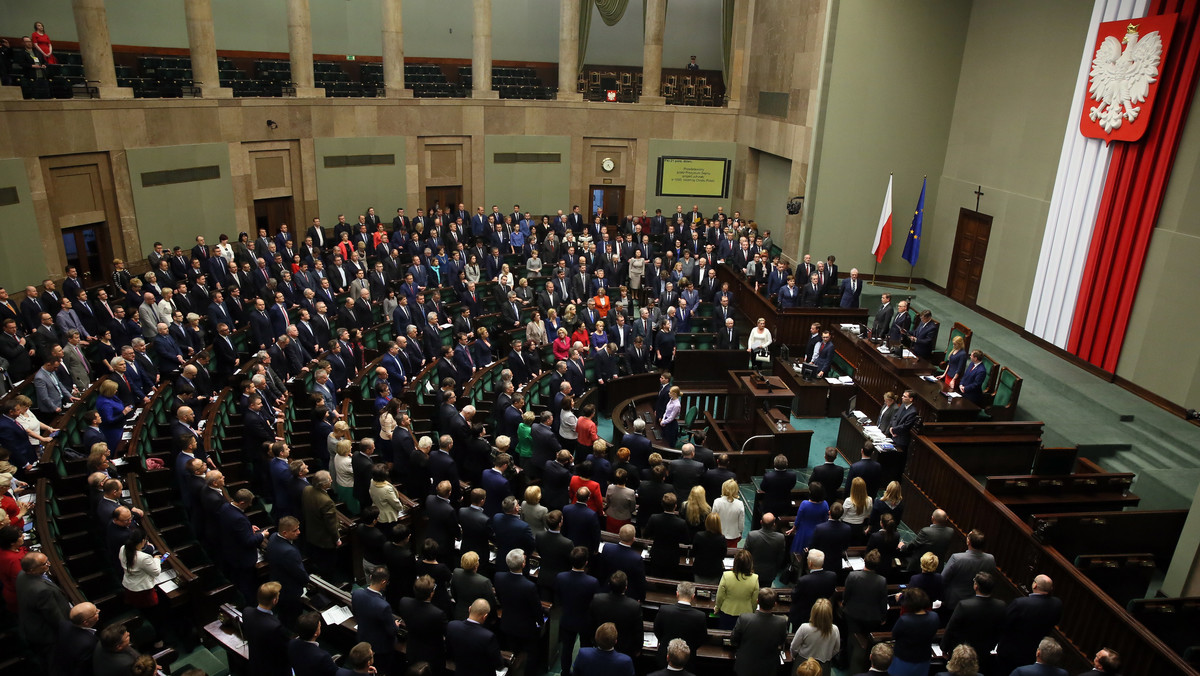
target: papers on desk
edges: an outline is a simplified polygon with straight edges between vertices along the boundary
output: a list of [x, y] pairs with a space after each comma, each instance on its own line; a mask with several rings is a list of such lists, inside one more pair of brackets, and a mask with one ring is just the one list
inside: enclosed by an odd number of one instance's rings
[[937, 610], [941, 608], [942, 606], [942, 601], [940, 600], [934, 600], [931, 605], [932, 609]]
[[852, 376], [841, 376], [837, 379], [841, 384], [845, 384], [849, 385], [854, 383]]
[[865, 559], [862, 557], [848, 557], [846, 560], [850, 569], [857, 571], [865, 570]]
[[110, 458], [110, 463], [114, 465], [121, 466], [125, 465], [129, 461], [124, 457]]
[[723, 559], [723, 563], [725, 570], [732, 570], [734, 562], [734, 557], [727, 557]]
[[199, 420], [197, 425], [197, 429], [202, 431], [208, 421], [207, 419], [202, 419], [200, 420]]
[[439, 330], [443, 330], [451, 327], [453, 325], [449, 323], [445, 324], [439, 324]]
[[643, 648], [648, 649], [658, 649], [658, 640], [654, 632], [645, 631], [643, 637]]
[[138, 417], [143, 413], [144, 409], [140, 407], [133, 411], [133, 417]]
[[21, 503], [31, 505], [35, 502], [36, 498], [36, 494], [31, 493], [18, 496], [17, 499], [18, 503]]
[[129, 499], [130, 497], [130, 492], [127, 488], [121, 492], [121, 497], [125, 499]]
[[951, 392], [945, 392], [944, 395], [949, 399], [961, 398], [963, 394], [956, 392], [949, 391]]
[[[157, 586], [163, 586], [168, 584], [172, 585], [172, 589], [178, 587], [174, 581], [178, 575], [174, 569], [168, 567], [161, 570], [160, 574], [155, 578], [154, 583]], [[164, 588], [164, 593], [171, 590]]]
[[172, 579], [173, 580], [165, 580], [162, 582], [155, 585], [165, 594], [168, 594], [179, 589], [179, 587], [176, 581]]
[[931, 375], [924, 375], [919, 377], [921, 380], [932, 383], [936, 383], [940, 380], [938, 377]]
[[939, 643], [931, 643], [931, 649], [934, 656], [940, 658], [944, 656]]
[[260, 548], [257, 552], [257, 563], [261, 563], [265, 562], [265, 552]]
[[861, 424], [865, 424], [871, 418], [860, 410], [854, 409], [850, 414]]
[[841, 383], [840, 382], [839, 378], [835, 377], [826, 377], [825, 379], [828, 383], [836, 385]]
[[910, 351], [910, 350], [906, 348], [902, 350], [902, 357], [907, 359], [910, 358], [914, 358], [915, 354]]
[[132, 437], [132, 430], [127, 428], [123, 430], [121, 439], [124, 441], [129, 441]]
[[322, 619], [328, 624], [333, 625], [339, 625], [354, 616], [348, 607], [338, 605], [334, 605], [321, 612]]
[[508, 673], [509, 669], [510, 668], [506, 666], [501, 669], [495, 671], [496, 676], [506, 676]]
[[857, 324], [851, 324], [843, 323], [838, 326], [844, 330], [856, 332], [859, 330], [861, 325]]
[[891, 354], [891, 350], [886, 344], [882, 344], [878, 347], [878, 351], [882, 354]]

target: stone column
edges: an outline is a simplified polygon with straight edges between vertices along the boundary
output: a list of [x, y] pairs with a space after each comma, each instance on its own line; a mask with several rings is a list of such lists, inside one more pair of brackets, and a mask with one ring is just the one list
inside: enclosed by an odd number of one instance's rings
[[112, 48], [107, 25], [105, 0], [71, 0], [76, 24], [80, 50], [84, 66], [86, 80], [97, 82], [101, 98], [133, 98], [132, 88], [117, 87]]
[[233, 98], [233, 89], [220, 87], [211, 5], [211, 0], [185, 0], [185, 12], [192, 69], [194, 81], [199, 82], [203, 98]]
[[405, 88], [402, 18], [402, 0], [381, 0], [382, 53], [385, 93], [386, 98], [412, 98], [412, 91]]
[[314, 75], [311, 33], [311, 20], [308, 0], [287, 0], [287, 7], [291, 78], [298, 98], [325, 97], [325, 90], [314, 88]]
[[580, 2], [576, 0], [560, 0], [559, 63], [557, 100], [581, 101], [583, 97], [577, 90], [579, 63], [579, 40]]
[[472, 98], [493, 99], [499, 98], [499, 92], [492, 91], [492, 0], [473, 0], [474, 20], [473, 50], [472, 59]]
[[640, 103], [663, 105], [666, 99], [660, 95], [661, 85], [663, 42], [667, 4], [666, 0], [646, 0], [646, 15], [644, 31], [643, 78], [642, 96], [638, 99]]

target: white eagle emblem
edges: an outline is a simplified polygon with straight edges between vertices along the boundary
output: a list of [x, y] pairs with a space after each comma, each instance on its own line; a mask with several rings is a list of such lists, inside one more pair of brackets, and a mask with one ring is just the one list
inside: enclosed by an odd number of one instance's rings
[[1123, 41], [1127, 44], [1122, 52], [1121, 43], [1116, 37], [1108, 36], [1097, 50], [1090, 73], [1091, 83], [1089, 90], [1090, 97], [1101, 104], [1090, 108], [1089, 119], [1097, 121], [1107, 134], [1122, 125], [1123, 119], [1133, 123], [1140, 111], [1140, 106], [1134, 105], [1145, 101], [1149, 91], [1149, 86], [1156, 81], [1162, 54], [1162, 38], [1157, 30], [1139, 38], [1136, 25], [1130, 24]]

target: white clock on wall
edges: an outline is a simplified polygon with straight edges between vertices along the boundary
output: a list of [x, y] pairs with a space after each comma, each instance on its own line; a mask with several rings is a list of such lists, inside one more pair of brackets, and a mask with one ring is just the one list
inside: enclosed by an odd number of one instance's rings
[[604, 158], [601, 162], [601, 167], [604, 172], [612, 172], [615, 167], [615, 161], [611, 158]]

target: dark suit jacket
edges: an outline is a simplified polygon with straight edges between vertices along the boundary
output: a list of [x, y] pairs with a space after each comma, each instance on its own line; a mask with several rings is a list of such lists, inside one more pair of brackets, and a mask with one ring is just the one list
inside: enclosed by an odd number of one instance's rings
[[581, 676], [633, 676], [635, 672], [632, 658], [625, 653], [615, 650], [605, 651], [592, 647], [587, 647], [580, 650], [572, 667], [572, 673]]
[[745, 613], [739, 617], [731, 634], [731, 643], [736, 650], [734, 671], [737, 676], [750, 676], [775, 673], [779, 663], [779, 651], [786, 646], [788, 623], [784, 616], [763, 612]]
[[[588, 627], [588, 610], [600, 585], [596, 578], [583, 572], [570, 570], [556, 574], [554, 582], [554, 603], [562, 608], [561, 629], [583, 633]], [[539, 572], [539, 577], [544, 573]]]
[[667, 653], [666, 647], [674, 638], [682, 638], [688, 645], [691, 650], [691, 655], [695, 656], [699, 647], [705, 644], [708, 632], [706, 613], [697, 608], [678, 602], [674, 604], [660, 606], [654, 622], [654, 631], [659, 643], [657, 656], [659, 665], [665, 665]]
[[828, 498], [833, 499], [840, 499], [842, 492], [841, 488], [846, 469], [834, 463], [824, 463], [814, 468], [809, 478], [808, 483], [819, 482], [824, 489]]
[[868, 495], [873, 497], [877, 495], [881, 487], [882, 477], [882, 468], [879, 462], [873, 459], [867, 460], [861, 458], [851, 465], [847, 474], [845, 483], [848, 488], [855, 478], [861, 477], [864, 481], [867, 489]]
[[890, 303], [885, 307], [881, 307], [875, 312], [872, 328], [873, 335], [877, 337], [884, 337], [889, 331], [895, 311], [895, 306]]
[[493, 518], [492, 525], [497, 552], [497, 565], [502, 566], [508, 552], [516, 548], [520, 548], [527, 554], [533, 550], [535, 545], [531, 527], [517, 516], [500, 513]]
[[645, 599], [645, 563], [640, 552], [630, 547], [615, 543], [607, 543], [599, 556], [599, 573], [604, 581], [615, 572], [619, 570], [626, 573], [628, 579], [627, 596], [634, 599], [641, 600]]
[[291, 669], [288, 663], [280, 658], [288, 650], [289, 633], [275, 614], [263, 612], [253, 605], [242, 610], [242, 631], [248, 644], [249, 656], [249, 669], [251, 673], [275, 676], [291, 676]]
[[911, 442], [912, 431], [918, 420], [918, 414], [915, 405], [911, 405], [906, 408], [902, 406], [896, 413], [891, 425], [891, 436], [897, 448], [906, 450]]
[[802, 576], [797, 581], [793, 591], [792, 602], [788, 614], [790, 622], [797, 628], [803, 623], [808, 621], [813, 604], [820, 598], [832, 599], [838, 583], [838, 574], [834, 571], [819, 569]]
[[686, 522], [676, 513], [660, 513], [652, 516], [647, 521], [644, 536], [654, 541], [649, 560], [649, 572], [656, 576], [674, 578], [678, 578], [680, 551], [680, 545], [691, 542], [691, 534]]
[[567, 503], [569, 499], [569, 485], [572, 474], [570, 468], [564, 466], [552, 459], [544, 463], [542, 475], [542, 482], [543, 498], [542, 503], [550, 509], [562, 509]]
[[692, 487], [699, 485], [706, 470], [704, 464], [695, 459], [679, 458], [668, 462], [669, 477], [676, 490], [677, 497], [681, 504], [689, 493]]
[[1048, 634], [1061, 618], [1063, 605], [1061, 599], [1045, 594], [1032, 594], [1023, 598], [1016, 599], [1009, 604], [997, 647], [997, 663], [1014, 667], [1032, 663], [1035, 658], [1037, 646], [1041, 639]]
[[264, 559], [269, 563], [269, 579], [281, 585], [281, 598], [298, 601], [308, 580], [308, 574], [304, 566], [300, 550], [294, 543], [288, 541], [277, 533], [273, 533], [269, 537]]
[[469, 620], [459, 621], [455, 620], [446, 625], [446, 648], [449, 654], [454, 656], [456, 676], [487, 676], [504, 666], [498, 642], [493, 632], [479, 624]]
[[503, 610], [499, 625], [500, 631], [508, 638], [523, 640], [537, 638], [544, 620], [540, 598], [534, 582], [519, 573], [501, 571], [496, 573], [494, 583], [497, 598]]
[[643, 626], [641, 616], [641, 607], [637, 601], [622, 594], [603, 592], [595, 595], [589, 608], [589, 628], [581, 637], [587, 644], [591, 643], [595, 628], [606, 622], [614, 623], [618, 631], [618, 650], [628, 655], [633, 655], [641, 650], [643, 643]]
[[926, 552], [933, 552], [939, 558], [939, 571], [948, 559], [947, 552], [955, 534], [954, 529], [947, 525], [940, 526], [931, 524], [918, 532], [916, 537], [908, 546], [905, 551], [909, 559], [909, 570], [919, 570], [919, 559]]
[[445, 663], [446, 647], [447, 619], [445, 612], [432, 603], [418, 600], [408, 595], [399, 601], [397, 614], [401, 617], [407, 631], [406, 650], [409, 663], [425, 661], [438, 668]]
[[253, 531], [250, 521], [242, 511], [231, 503], [226, 503], [222, 507], [218, 517], [222, 539], [221, 549], [226, 565], [241, 569], [252, 569], [257, 562], [257, 550], [264, 537], [262, 533]]
[[562, 534], [573, 542], [575, 546], [587, 547], [593, 553], [598, 549], [600, 541], [600, 528], [596, 513], [584, 503], [575, 502], [562, 508], [563, 517]]
[[51, 673], [63, 676], [92, 676], [92, 658], [98, 639], [95, 632], [72, 624], [68, 621], [62, 621], [59, 626], [58, 639], [51, 656]]
[[885, 616], [887, 585], [885, 577], [871, 571], [852, 571], [847, 578], [843, 595], [843, 611], [845, 615], [869, 627], [881, 624]]
[[736, 328], [728, 329], [722, 325], [715, 329], [715, 347], [718, 349], [738, 349], [740, 345], [740, 333]]
[[426, 528], [426, 537], [433, 539], [438, 543], [441, 552], [450, 553], [454, 551], [454, 540], [458, 539], [461, 532], [454, 507], [450, 503], [434, 494], [429, 494], [425, 502], [425, 509], [428, 520]]
[[357, 625], [357, 640], [370, 643], [374, 652], [386, 654], [394, 652], [397, 637], [395, 619], [390, 605], [382, 595], [368, 588], [357, 588], [352, 595], [352, 608]]
[[981, 654], [987, 654], [994, 648], [1000, 636], [1000, 631], [1003, 626], [1007, 607], [1002, 600], [990, 597], [975, 596], [960, 601], [955, 608], [948, 623], [941, 644], [944, 653], [952, 652], [957, 645], [964, 643], [971, 645]]
[[810, 548], [818, 549], [825, 553], [824, 570], [839, 571], [843, 566], [843, 558], [852, 540], [852, 528], [849, 524], [838, 521], [827, 520], [814, 528]]
[[287, 649], [288, 660], [296, 676], [335, 676], [338, 670], [331, 655], [317, 644], [297, 638], [292, 638], [288, 644]]

